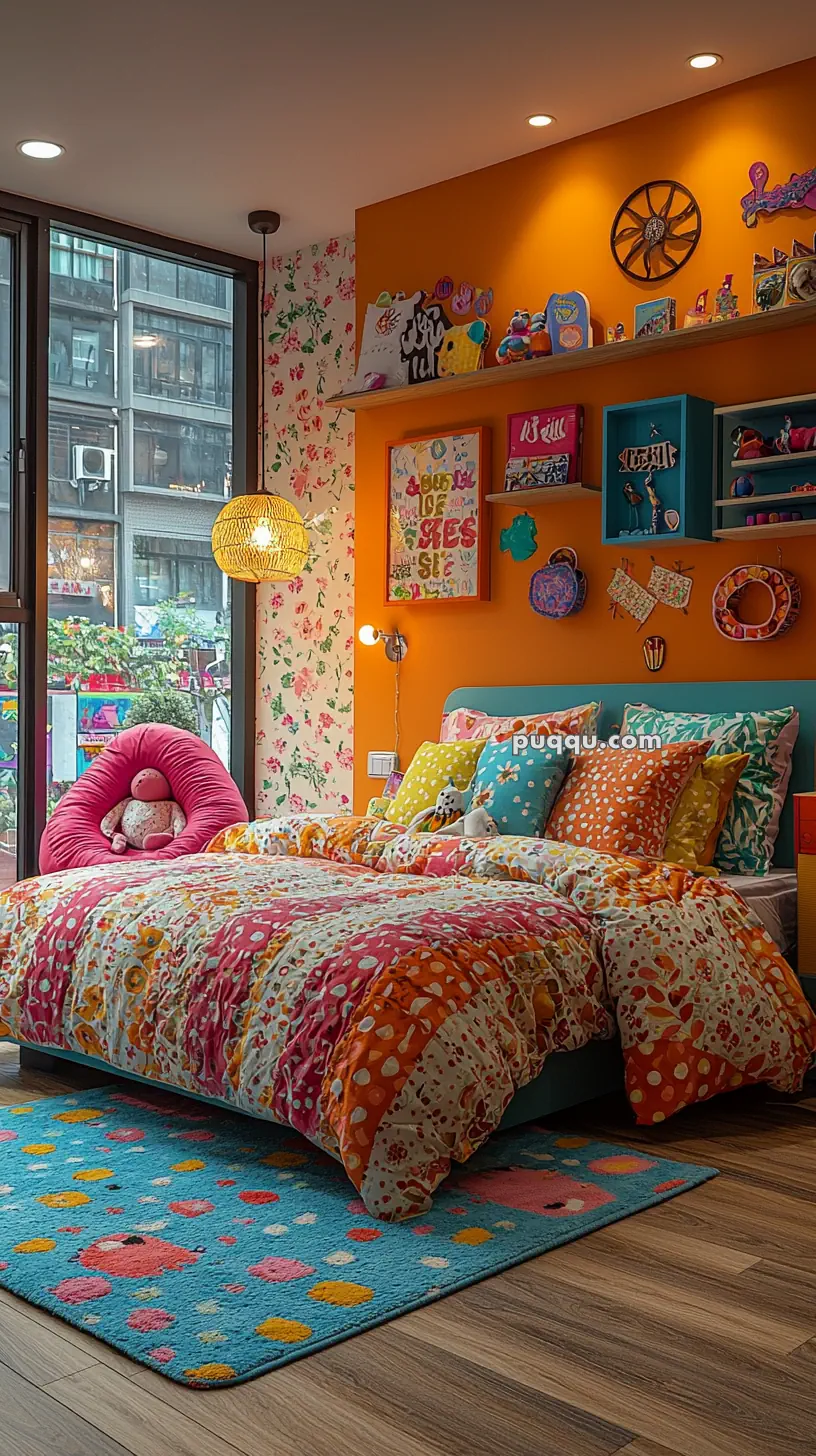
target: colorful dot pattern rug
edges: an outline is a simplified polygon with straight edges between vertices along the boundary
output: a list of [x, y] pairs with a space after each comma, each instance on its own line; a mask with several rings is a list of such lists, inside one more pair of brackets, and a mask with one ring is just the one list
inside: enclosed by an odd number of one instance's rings
[[6, 1109], [0, 1116], [0, 1285], [176, 1381], [201, 1388], [237, 1383], [301, 1357], [691, 1188], [715, 1175], [716, 1170], [654, 1158], [577, 1136], [563, 1136], [533, 1125], [494, 1137], [438, 1190], [431, 1213], [398, 1225], [371, 1218], [340, 1165], [299, 1137], [279, 1127], [214, 1111], [186, 1099], [105, 1089]]

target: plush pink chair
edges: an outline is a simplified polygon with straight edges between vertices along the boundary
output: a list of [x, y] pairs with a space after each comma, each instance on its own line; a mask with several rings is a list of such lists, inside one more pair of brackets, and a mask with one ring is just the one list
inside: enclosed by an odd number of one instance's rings
[[[60, 800], [47, 824], [40, 845], [39, 861], [41, 873], [125, 862], [132, 859], [167, 860], [202, 851], [218, 831], [234, 823], [246, 821], [249, 817], [241, 795], [216, 753], [193, 734], [170, 725], [152, 724], [125, 729], [95, 760]], [[149, 767], [157, 768], [167, 777], [174, 797], [186, 814], [187, 826], [169, 846], [152, 853], [129, 848], [124, 854], [114, 854], [109, 840], [101, 833], [100, 823], [107, 811], [130, 793], [130, 781], [139, 770]]]

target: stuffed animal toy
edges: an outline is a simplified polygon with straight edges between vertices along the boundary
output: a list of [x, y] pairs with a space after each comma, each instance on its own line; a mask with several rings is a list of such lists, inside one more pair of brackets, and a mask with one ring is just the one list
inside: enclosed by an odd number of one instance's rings
[[470, 839], [479, 839], [496, 837], [499, 833], [498, 826], [484, 808], [479, 807], [471, 810], [462, 817], [445, 826], [445, 833], [454, 836], [464, 837]]
[[146, 768], [137, 773], [131, 781], [130, 796], [123, 799], [106, 814], [100, 825], [101, 832], [111, 841], [112, 852], [123, 855], [129, 847], [154, 852], [168, 846], [186, 827], [186, 817], [179, 804], [172, 799], [170, 786], [164, 775], [156, 769]]
[[499, 344], [496, 353], [497, 364], [505, 364], [525, 360], [532, 357], [531, 344], [531, 316], [528, 311], [517, 309], [511, 320], [506, 334]]
[[407, 827], [409, 832], [437, 832], [445, 828], [452, 822], [462, 817], [465, 813], [466, 795], [449, 780], [448, 785], [439, 791], [434, 808], [427, 808], [416, 814]]
[[785, 454], [816, 450], [816, 427], [793, 426], [791, 416], [785, 415], [784, 424], [774, 443], [778, 453]]
[[737, 426], [732, 432], [731, 437], [734, 447], [734, 460], [745, 460], [763, 458], [774, 453], [774, 444], [755, 429], [744, 426]]

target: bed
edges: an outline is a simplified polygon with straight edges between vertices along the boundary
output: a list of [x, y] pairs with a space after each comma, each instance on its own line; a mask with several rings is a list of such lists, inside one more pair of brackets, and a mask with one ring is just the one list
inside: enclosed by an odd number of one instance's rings
[[[79, 870], [22, 883], [0, 896], [0, 1034], [28, 1049], [97, 1066], [291, 1126], [340, 1158], [372, 1214], [400, 1219], [425, 1210], [452, 1161], [463, 1161], [497, 1125], [524, 1122], [624, 1085], [638, 1120], [656, 1123], [691, 1101], [761, 1080], [788, 1092], [801, 1084], [816, 1045], [816, 1023], [795, 976], [756, 917], [730, 886], [669, 867], [538, 839], [434, 840], [364, 818], [301, 815], [236, 827], [217, 837], [206, 854], [166, 863]], [[816, 684], [764, 683], [459, 690], [446, 704], [521, 714], [601, 697], [606, 703], [601, 732], [611, 730], [627, 700], [712, 709], [797, 704], [804, 728], [794, 759], [792, 789], [811, 787]], [[790, 814], [785, 810], [777, 855], [793, 854]]]

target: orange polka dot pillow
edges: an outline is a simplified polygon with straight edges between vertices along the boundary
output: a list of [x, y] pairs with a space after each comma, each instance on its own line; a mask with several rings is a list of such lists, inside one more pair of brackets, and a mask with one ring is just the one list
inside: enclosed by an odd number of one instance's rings
[[658, 750], [627, 750], [607, 748], [590, 749], [578, 755], [554, 806], [545, 831], [545, 837], [601, 851], [661, 859], [671, 819], [683, 789], [711, 746], [711, 740], [668, 745]]

